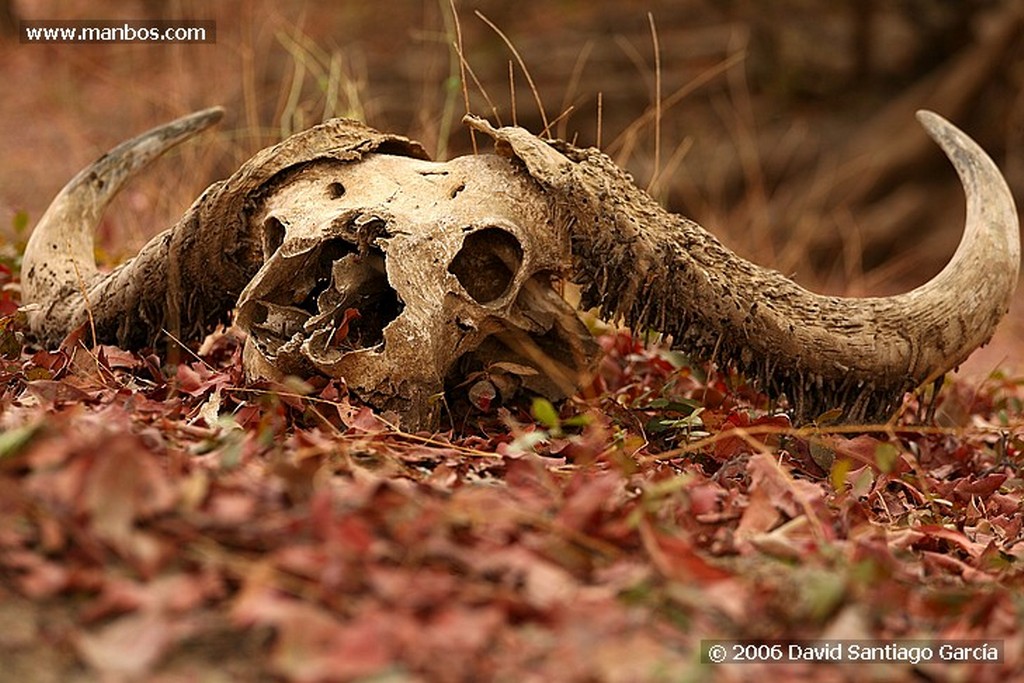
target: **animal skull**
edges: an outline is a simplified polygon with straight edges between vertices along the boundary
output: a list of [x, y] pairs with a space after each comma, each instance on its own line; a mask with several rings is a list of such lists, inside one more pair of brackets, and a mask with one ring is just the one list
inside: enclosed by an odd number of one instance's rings
[[569, 241], [553, 226], [551, 213], [536, 185], [507, 159], [491, 155], [460, 157], [444, 164], [396, 155], [371, 154], [357, 162], [322, 161], [310, 164], [264, 197], [251, 218], [262, 231], [265, 263], [239, 297], [237, 324], [249, 333], [245, 362], [251, 375], [314, 374], [341, 377], [369, 403], [396, 410], [415, 425], [434, 424], [444, 389], [488, 370], [485, 382], [496, 380], [505, 394], [519, 384], [550, 397], [563, 397], [574, 389], [576, 375], [593, 355], [593, 343], [574, 311], [551, 285], [569, 261]]
[[346, 120], [331, 120], [258, 153], [230, 177], [209, 187], [174, 227], [151, 240], [134, 260], [105, 275], [96, 271], [92, 231], [107, 203], [129, 178], [161, 153], [221, 118], [219, 110], [204, 110], [120, 144], [72, 179], [42, 217], [27, 246], [22, 269], [23, 300], [37, 309], [29, 313], [30, 330], [44, 343], [58, 343], [71, 329], [90, 321], [97, 340], [134, 348], [153, 344], [168, 330], [178, 339], [197, 339], [238, 307], [237, 322], [249, 332], [245, 365], [254, 376], [317, 372], [342, 378], [371, 404], [397, 410], [408, 428], [436, 426], [441, 393], [456, 386], [508, 391], [518, 384], [552, 396], [571, 392], [595, 347], [553, 284], [567, 271], [583, 288], [582, 304], [639, 329], [660, 329], [691, 355], [737, 367], [774, 395], [785, 395], [799, 420], [839, 407], [847, 421], [883, 419], [898, 407], [903, 394], [944, 374], [990, 338], [1016, 289], [1020, 252], [1016, 207], [998, 168], [972, 140], [936, 114], [922, 113], [919, 118], [953, 163], [967, 191], [967, 217], [963, 239], [948, 266], [927, 284], [895, 297], [856, 299], [822, 296], [803, 289], [780, 274], [741, 259], [692, 221], [665, 211], [603, 154], [467, 117], [468, 125], [494, 138], [497, 153], [431, 163], [418, 143]]

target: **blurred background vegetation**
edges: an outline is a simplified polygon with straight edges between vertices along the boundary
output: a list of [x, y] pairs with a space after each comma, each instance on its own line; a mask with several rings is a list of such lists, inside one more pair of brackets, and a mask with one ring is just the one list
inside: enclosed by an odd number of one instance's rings
[[[912, 118], [916, 108], [931, 108], [951, 119], [979, 141], [1003, 168], [1017, 197], [1024, 197], [1024, 1], [1016, 0], [576, 0], [512, 3], [480, 0], [448, 0], [330, 1], [276, 0], [107, 0], [0, 0], [0, 227], [10, 242], [20, 222], [34, 223], [61, 186], [84, 165], [120, 140], [186, 112], [220, 103], [229, 111], [218, 131], [178, 151], [130, 188], [107, 215], [98, 244], [102, 257], [114, 262], [129, 256], [145, 239], [173, 222], [202, 189], [267, 144], [332, 116], [347, 116], [418, 139], [440, 158], [471, 152], [471, 139], [459, 121], [464, 111], [458, 43], [468, 68], [469, 106], [475, 113], [604, 149], [668, 207], [692, 217], [748, 258], [773, 267], [820, 291], [854, 295], [891, 293], [922, 282], [940, 269], [960, 239], [963, 201], [955, 175]], [[215, 19], [216, 44], [33, 45], [18, 42], [17, 19]], [[996, 348], [999, 359], [1021, 354], [1019, 313], [1001, 332], [1012, 351]]]

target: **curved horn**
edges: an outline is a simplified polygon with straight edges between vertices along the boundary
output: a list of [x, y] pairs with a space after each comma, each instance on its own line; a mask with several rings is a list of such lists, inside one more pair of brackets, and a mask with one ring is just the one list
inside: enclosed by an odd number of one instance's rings
[[677, 346], [701, 358], [721, 360], [753, 377], [769, 394], [786, 394], [799, 420], [807, 420], [833, 408], [843, 408], [845, 421], [884, 420], [899, 407], [903, 394], [959, 365], [976, 347], [988, 341], [1008, 307], [1018, 279], [1020, 252], [1017, 215], [1012, 196], [998, 168], [976, 143], [940, 116], [922, 111], [918, 118], [951, 159], [968, 195], [964, 237], [951, 261], [936, 278], [910, 292], [887, 298], [850, 298], [825, 296], [809, 292], [782, 275], [739, 258], [693, 221], [666, 212], [607, 157], [595, 149], [581, 150], [559, 141], [544, 142], [520, 128], [493, 129], [483, 120], [467, 117], [467, 124], [496, 138], [498, 150], [520, 158], [531, 175], [548, 190], [572, 237], [575, 276], [585, 285], [584, 303], [637, 329], [652, 327], [672, 336]]
[[220, 108], [201, 111], [154, 129], [116, 147], [76, 176], [59, 194], [33, 231], [23, 261], [23, 302], [39, 305], [28, 312], [30, 332], [43, 343], [54, 344], [87, 320], [92, 320], [97, 342], [137, 348], [157, 343], [166, 330], [174, 340], [189, 341], [199, 338], [219, 322], [226, 321], [240, 294], [263, 263], [262, 227], [250, 224], [249, 211], [280, 182], [285, 182], [293, 170], [315, 160], [353, 161], [372, 151], [428, 158], [420, 145], [401, 136], [382, 134], [355, 121], [335, 119], [301, 132], [254, 155], [229, 177], [210, 186], [194, 203], [175, 226], [153, 237], [135, 257], [108, 274], [98, 274], [93, 256], [93, 231], [106, 205], [130, 177], [169, 148], [219, 120]]
[[95, 281], [98, 275], [94, 252], [94, 232], [106, 207], [128, 181], [165, 152], [221, 120], [223, 108], [210, 108], [157, 127], [119, 145], [82, 170], [60, 191], [36, 226], [26, 246], [22, 269], [22, 296], [24, 302], [44, 304], [41, 310], [28, 311], [29, 327], [41, 337], [63, 336], [73, 325], [70, 320], [78, 317], [73, 310], [86, 304], [84, 293]]

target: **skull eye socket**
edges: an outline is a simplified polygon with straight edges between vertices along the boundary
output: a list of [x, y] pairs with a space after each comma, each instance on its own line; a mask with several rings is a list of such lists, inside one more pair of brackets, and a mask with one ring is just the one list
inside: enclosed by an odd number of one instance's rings
[[478, 303], [487, 304], [500, 299], [509, 289], [522, 264], [523, 250], [518, 239], [508, 231], [497, 227], [487, 227], [471, 233], [464, 239], [462, 246], [448, 267], [448, 271], [454, 275], [467, 293]]

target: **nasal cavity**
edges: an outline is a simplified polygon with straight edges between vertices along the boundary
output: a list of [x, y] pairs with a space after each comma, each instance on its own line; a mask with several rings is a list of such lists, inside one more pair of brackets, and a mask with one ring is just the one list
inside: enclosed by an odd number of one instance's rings
[[281, 247], [286, 235], [286, 228], [278, 218], [271, 216], [265, 222], [263, 228], [263, 243], [264, 259], [267, 260]]
[[487, 227], [475, 231], [466, 236], [460, 249], [448, 267], [448, 271], [456, 277], [466, 292], [478, 303], [485, 304], [498, 300], [506, 294], [522, 264], [523, 250], [518, 239], [508, 231], [497, 227]]

